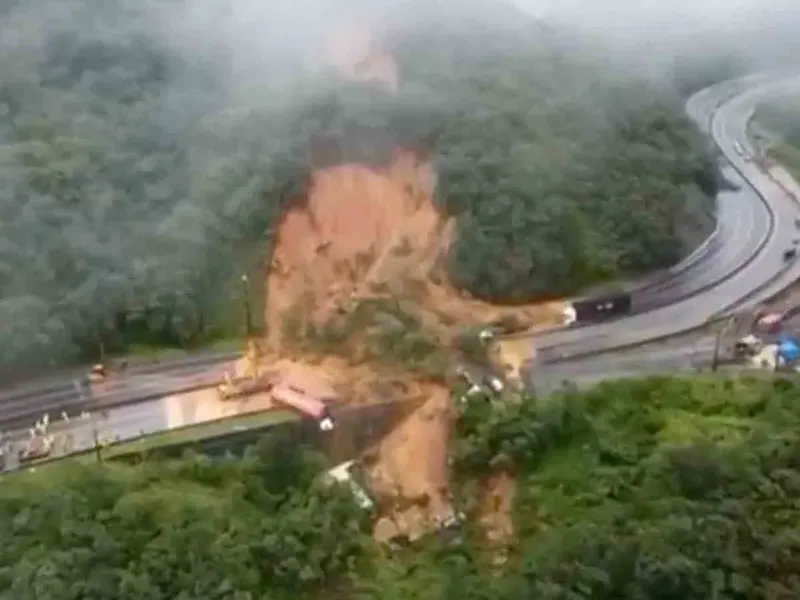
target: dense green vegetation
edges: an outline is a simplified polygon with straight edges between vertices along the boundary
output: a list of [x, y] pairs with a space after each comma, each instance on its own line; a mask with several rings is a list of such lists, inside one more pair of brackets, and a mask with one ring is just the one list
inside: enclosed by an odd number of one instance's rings
[[705, 222], [716, 190], [715, 168], [707, 144], [684, 116], [681, 98], [654, 86], [595, 70], [597, 65], [583, 65], [526, 41], [534, 36], [503, 37], [503, 45], [489, 34], [484, 43], [498, 49], [496, 55], [470, 49], [476, 39], [459, 29], [437, 24], [435, 30], [397, 39], [392, 47], [409, 81], [438, 93], [451, 109], [441, 116], [432, 144], [438, 166], [440, 199], [459, 216], [458, 238], [451, 254], [451, 274], [455, 281], [481, 297], [499, 301], [522, 301], [548, 294], [569, 294], [603, 279], [640, 272], [675, 262], [683, 251], [679, 229]]
[[604, 384], [587, 393], [568, 392], [562, 399], [525, 404], [489, 415], [485, 407], [465, 421], [458, 455], [463, 475], [470, 477], [485, 473], [487, 464], [501, 454], [517, 473], [520, 487], [515, 518], [521, 538], [515, 549], [513, 573], [499, 588], [508, 599], [521, 592], [535, 598], [793, 598], [798, 592], [793, 566], [800, 556], [795, 519], [798, 497], [797, 429], [800, 394], [795, 381], [654, 378]]
[[301, 201], [308, 179], [308, 147], [318, 165], [354, 159], [380, 163], [395, 143], [429, 150], [438, 166], [440, 204], [458, 217], [459, 229], [449, 268], [455, 281], [481, 297], [508, 302], [574, 292], [598, 281], [668, 265], [707, 228], [716, 178], [710, 149], [682, 114], [682, 97], [660, 86], [613, 73], [613, 65], [597, 65], [575, 50], [564, 52], [528, 20], [508, 7], [490, 11], [462, 6], [398, 23], [429, 23], [389, 31], [386, 43], [399, 62], [404, 84], [398, 97], [346, 83], [322, 68], [307, 69], [308, 39], [321, 40], [330, 32], [321, 6], [318, 27], [286, 37], [280, 9], [247, 21], [224, 3], [189, 4], [151, 0], [134, 3], [56, 0], [40, 3], [5, 2], [2, 9], [3, 64], [0, 68], [0, 314], [0, 363], [62, 361], [137, 344], [192, 346], [241, 331], [242, 273], [249, 273], [255, 314], [262, 297], [263, 270], [277, 217], [290, 201]]
[[[654, 378], [606, 383], [584, 393], [569, 390], [548, 399], [527, 398], [521, 404], [471, 404], [460, 417], [454, 454], [458, 501], [469, 517], [459, 540], [429, 539], [418, 547], [388, 554], [368, 541], [368, 517], [357, 510], [344, 489], [323, 487], [314, 477], [322, 462], [276, 434], [249, 452], [244, 460], [210, 460], [195, 456], [180, 461], [148, 462], [141, 465], [59, 466], [6, 479], [0, 487], [0, 526], [7, 535], [0, 553], [0, 599], [232, 599], [258, 598], [449, 599], [678, 600], [795, 598], [798, 594], [800, 467], [800, 390], [794, 380], [726, 380], [707, 378]], [[516, 535], [503, 566], [494, 565], [474, 511], [478, 482], [499, 465], [513, 473], [518, 486], [513, 513]]]
[[755, 117], [755, 126], [752, 132], [766, 150], [769, 156], [783, 165], [796, 177], [800, 177], [800, 98], [796, 94], [784, 96], [768, 102], [758, 107]]
[[135, 468], [116, 465], [99, 468], [74, 466], [24, 474], [1, 488], [5, 538], [0, 554], [0, 596], [3, 600], [64, 599], [126, 600], [189, 599], [303, 598], [324, 586], [338, 584], [363, 559], [368, 521], [342, 487], [327, 487], [314, 479], [321, 463], [275, 437], [250, 451], [244, 459], [217, 463], [198, 456], [180, 462], [148, 463]]

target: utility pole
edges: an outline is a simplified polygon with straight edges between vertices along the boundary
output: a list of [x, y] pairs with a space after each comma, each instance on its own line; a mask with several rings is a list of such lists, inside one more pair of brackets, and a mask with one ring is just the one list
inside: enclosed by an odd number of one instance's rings
[[719, 367], [720, 356], [722, 340], [723, 336], [728, 332], [734, 321], [734, 319], [731, 315], [718, 330], [716, 335], [711, 367], [712, 372], [717, 372]]
[[247, 360], [248, 369], [250, 377], [254, 378], [258, 377], [259, 369], [260, 350], [257, 339], [255, 339], [255, 328], [253, 324], [250, 296], [249, 279], [247, 275], [243, 273], [241, 280], [243, 287], [243, 299], [245, 322], [245, 356]]
[[243, 289], [243, 303], [245, 322], [245, 336], [248, 340], [252, 336], [253, 330], [252, 316], [249, 291], [249, 277], [244, 273], [241, 278]]

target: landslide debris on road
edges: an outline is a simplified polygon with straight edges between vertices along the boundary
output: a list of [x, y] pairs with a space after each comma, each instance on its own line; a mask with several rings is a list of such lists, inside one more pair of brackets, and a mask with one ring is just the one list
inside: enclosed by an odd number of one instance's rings
[[[289, 370], [302, 369], [306, 378], [325, 378], [348, 404], [387, 400], [387, 385], [420, 406], [369, 452], [367, 475], [382, 511], [375, 530], [376, 538], [386, 540], [399, 534], [414, 539], [424, 534], [433, 522], [453, 515], [448, 479], [448, 448], [453, 415], [447, 378], [456, 364], [458, 339], [466, 327], [513, 319], [520, 328], [556, 322], [562, 311], [561, 303], [504, 308], [473, 300], [449, 285], [443, 264], [453, 237], [454, 221], [440, 212], [433, 201], [437, 178], [425, 148], [395, 147], [384, 165], [367, 165], [356, 162], [316, 165], [314, 147], [310, 147], [311, 177], [306, 196], [291, 203], [278, 223], [267, 279], [266, 323], [268, 330], [262, 364]], [[334, 67], [351, 79], [396, 91], [400, 83], [400, 71], [390, 55], [381, 49], [365, 28], [349, 24], [334, 35], [329, 56]]]

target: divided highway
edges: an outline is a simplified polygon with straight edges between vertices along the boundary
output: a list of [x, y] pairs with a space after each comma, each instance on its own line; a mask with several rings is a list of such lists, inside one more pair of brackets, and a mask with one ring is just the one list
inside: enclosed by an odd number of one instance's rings
[[[556, 330], [535, 337], [533, 342], [537, 352], [537, 363], [546, 364], [612, 350], [621, 346], [637, 344], [698, 327], [721, 312], [753, 304], [767, 297], [800, 276], [800, 263], [784, 263], [783, 253], [800, 234], [794, 220], [800, 216], [800, 208], [760, 168], [736, 153], [736, 142], [746, 147], [746, 128], [755, 106], [767, 98], [800, 89], [800, 77], [760, 80], [747, 90], [730, 98], [729, 88], [719, 87], [722, 97], [710, 120], [710, 133], [731, 166], [724, 168], [725, 176], [740, 187], [739, 191], [724, 191], [718, 197], [719, 249], [694, 266], [689, 277], [675, 283], [666, 290], [668, 297], [683, 287], [691, 296], [623, 319], [589, 326]], [[708, 105], [718, 104], [711, 98], [707, 98]], [[634, 311], [637, 302], [634, 293]]]
[[[747, 147], [745, 131], [754, 107], [766, 98], [800, 88], [800, 76], [759, 75], [720, 84], [696, 94], [687, 105], [687, 113], [710, 134], [730, 164], [724, 168], [726, 178], [740, 186], [740, 191], [723, 191], [718, 198], [718, 227], [714, 235], [689, 258], [667, 272], [643, 282], [634, 290], [634, 311], [642, 311], [627, 318], [601, 324], [549, 332], [533, 339], [541, 363], [558, 362], [590, 353], [606, 352], [625, 344], [635, 344], [699, 325], [722, 310], [761, 300], [800, 276], [800, 263], [785, 265], [782, 254], [800, 234], [794, 225], [800, 210], [770, 178], [736, 153], [736, 141]], [[152, 431], [164, 426], [160, 398], [183, 389], [208, 385], [235, 356], [225, 354], [202, 360], [188, 361], [166, 368], [123, 377], [117, 382], [109, 382], [102, 400], [94, 399], [71, 380], [42, 387], [28, 386], [0, 395], [0, 426], [4, 429], [20, 427], [46, 411], [56, 418], [63, 410], [72, 414], [95, 407], [108, 412], [111, 421], [125, 420], [130, 430]], [[607, 364], [600, 360], [597, 369], [607, 368]]]

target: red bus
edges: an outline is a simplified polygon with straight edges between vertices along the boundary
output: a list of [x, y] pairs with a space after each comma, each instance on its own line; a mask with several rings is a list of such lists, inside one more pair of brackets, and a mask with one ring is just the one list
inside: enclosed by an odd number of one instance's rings
[[271, 391], [272, 396], [274, 400], [282, 404], [318, 421], [321, 430], [327, 431], [334, 428], [334, 422], [330, 412], [329, 406], [325, 399], [314, 396], [308, 393], [298, 386], [288, 382], [282, 381], [274, 386]]

